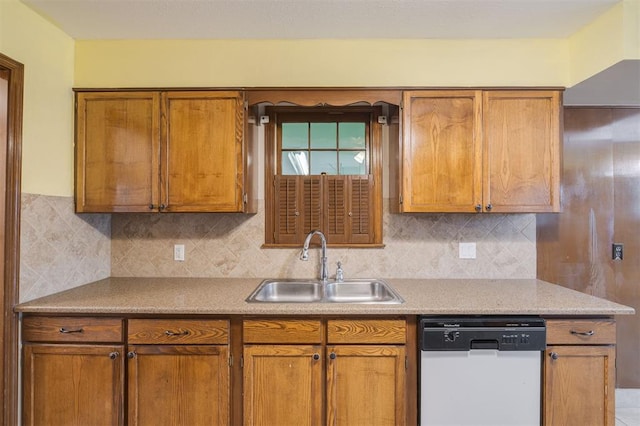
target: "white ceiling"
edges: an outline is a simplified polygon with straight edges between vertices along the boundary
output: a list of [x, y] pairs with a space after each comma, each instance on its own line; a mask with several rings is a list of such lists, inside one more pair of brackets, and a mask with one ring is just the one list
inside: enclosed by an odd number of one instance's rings
[[57, 25], [74, 39], [218, 39], [222, 38], [261, 39], [382, 38], [565, 38], [576, 31], [621, 0], [20, 0]]
[[[105, 39], [291, 39], [346, 38], [422, 38], [445, 39], [490, 38], [566, 38], [622, 0], [20, 0], [56, 25], [76, 40]], [[576, 105], [640, 105], [640, 61], [624, 61], [565, 91], [565, 103]]]

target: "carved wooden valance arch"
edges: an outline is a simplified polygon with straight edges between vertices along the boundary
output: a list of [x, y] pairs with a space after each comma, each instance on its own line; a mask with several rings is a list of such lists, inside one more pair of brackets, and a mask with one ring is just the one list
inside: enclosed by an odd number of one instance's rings
[[341, 89], [331, 88], [329, 89], [317, 88], [311, 89], [249, 89], [246, 93], [246, 100], [249, 106], [255, 106], [261, 104], [267, 104], [276, 106], [285, 104], [290, 105], [310, 107], [325, 106], [331, 106], [340, 107], [365, 104], [372, 105], [383, 103], [394, 105], [400, 105], [402, 94], [402, 90], [380, 89]]

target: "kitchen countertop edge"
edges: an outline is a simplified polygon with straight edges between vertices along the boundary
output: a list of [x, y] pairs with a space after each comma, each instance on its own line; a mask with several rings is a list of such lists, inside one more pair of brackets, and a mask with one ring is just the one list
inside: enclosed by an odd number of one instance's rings
[[397, 305], [337, 303], [248, 303], [244, 300], [261, 282], [262, 278], [157, 278], [111, 277], [16, 305], [15, 312], [27, 313], [85, 315], [311, 315], [369, 316], [382, 315], [531, 315], [560, 316], [606, 316], [635, 314], [633, 308], [537, 279], [385, 279], [404, 299], [405, 303]]

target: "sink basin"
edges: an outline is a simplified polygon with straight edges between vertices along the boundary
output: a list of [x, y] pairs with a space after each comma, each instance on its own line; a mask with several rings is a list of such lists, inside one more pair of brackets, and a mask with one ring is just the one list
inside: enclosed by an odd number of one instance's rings
[[245, 301], [252, 303], [260, 302], [283, 303], [355, 303], [386, 304], [400, 304], [405, 301], [383, 280], [371, 279], [355, 279], [342, 282], [329, 281], [325, 286], [319, 280], [294, 280], [290, 279], [280, 280], [271, 279], [263, 281]]
[[297, 303], [304, 302], [308, 303], [321, 301], [323, 294], [321, 282], [313, 280], [264, 280], [246, 300], [249, 302], [266, 302]]
[[376, 303], [399, 304], [405, 302], [387, 283], [381, 280], [357, 280], [355, 279], [342, 282], [331, 282], [327, 284], [325, 292], [325, 298], [328, 302], [347, 303]]

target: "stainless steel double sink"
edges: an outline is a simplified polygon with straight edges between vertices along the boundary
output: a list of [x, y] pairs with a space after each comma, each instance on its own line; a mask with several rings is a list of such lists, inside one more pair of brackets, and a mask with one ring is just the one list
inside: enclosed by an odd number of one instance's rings
[[355, 279], [340, 281], [331, 281], [324, 283], [319, 280], [289, 279], [269, 279], [263, 281], [245, 301], [252, 303], [339, 303], [380, 304], [400, 304], [405, 302], [401, 296], [385, 281], [378, 279]]

